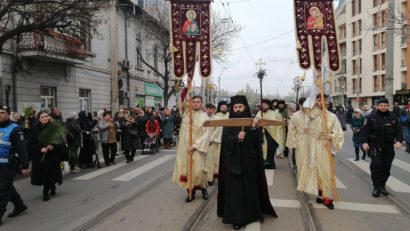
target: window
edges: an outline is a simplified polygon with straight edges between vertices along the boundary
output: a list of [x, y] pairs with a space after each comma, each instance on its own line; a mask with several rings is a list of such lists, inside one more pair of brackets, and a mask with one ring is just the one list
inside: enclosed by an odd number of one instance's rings
[[57, 106], [56, 99], [57, 91], [56, 87], [45, 86], [41, 86], [41, 91], [40, 95], [41, 103], [41, 107], [45, 108], [47, 107], [51, 109]]
[[382, 49], [386, 48], [386, 34], [387, 36], [386, 32], [382, 32], [381, 35], [381, 45]]
[[385, 91], [385, 75], [383, 75], [385, 74], [381, 75], [381, 83], [382, 89], [380, 90]]
[[154, 46], [153, 59], [153, 64], [155, 69], [158, 70], [158, 46], [156, 45]]
[[386, 62], [385, 57], [385, 53], [384, 53], [382, 54], [381, 55], [381, 69], [384, 70], [385, 70], [385, 60]]
[[136, 67], [138, 68], [142, 68], [142, 64], [141, 55], [142, 52], [141, 47], [142, 49], [141, 35], [139, 32], [136, 37], [136, 46], [137, 52], [136, 63]]
[[378, 65], [378, 56], [377, 55], [373, 55], [373, 65], [374, 63], [373, 67], [374, 65], [373, 71], [378, 71], [379, 70]]
[[79, 89], [79, 95], [80, 111], [92, 112], [91, 111], [91, 90], [89, 89]]
[[379, 90], [379, 77], [377, 76], [373, 76], [373, 81], [374, 87], [373, 91], [376, 92], [380, 91]]

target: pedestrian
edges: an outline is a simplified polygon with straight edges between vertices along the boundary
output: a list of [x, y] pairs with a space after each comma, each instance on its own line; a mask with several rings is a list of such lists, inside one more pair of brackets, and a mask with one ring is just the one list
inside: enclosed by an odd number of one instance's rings
[[340, 105], [336, 108], [335, 113], [340, 123], [343, 130], [344, 131], [348, 130], [346, 128], [346, 114], [344, 108]]
[[140, 147], [141, 151], [143, 149], [143, 145], [146, 138], [146, 134], [145, 130], [146, 128], [147, 119], [144, 114], [145, 113], [144, 110], [140, 109], [138, 111], [138, 115], [136, 119], [137, 123], [137, 128], [139, 140]]
[[60, 126], [65, 127], [57, 121], [51, 121], [51, 118], [46, 111], [40, 111], [37, 117], [39, 122], [37, 128], [32, 129], [33, 132], [32, 137], [31, 148], [35, 151], [32, 162], [31, 184], [39, 186], [43, 186], [43, 201], [49, 201], [50, 197], [56, 195], [56, 182], [60, 185], [63, 183], [61, 167], [60, 163], [63, 161], [62, 152], [62, 147], [64, 139], [63, 132], [54, 131], [61, 129]]
[[54, 108], [53, 107], [51, 111], [51, 115], [50, 115], [52, 120], [55, 121], [62, 123], [63, 123], [63, 119], [62, 117], [61, 110], [59, 108], [55, 107]]
[[20, 195], [16, 190], [13, 184], [14, 177], [17, 169], [21, 166], [21, 171], [24, 176], [27, 176], [30, 172], [27, 151], [23, 129], [10, 120], [10, 107], [1, 104], [0, 109], [0, 133], [2, 134], [0, 137], [1, 144], [0, 145], [0, 227], [2, 224], [2, 218], [7, 209], [6, 208], [9, 201], [14, 205], [14, 211], [8, 214], [9, 218], [18, 216], [19, 215], [28, 209], [28, 208], [23, 201]]
[[[262, 148], [260, 140], [262, 137], [262, 128], [255, 127], [259, 118], [253, 120], [252, 127], [224, 127], [222, 137], [222, 144], [224, 163], [224, 172], [222, 190], [224, 193], [223, 198], [218, 205], [223, 207], [222, 213], [223, 223], [232, 224], [234, 230], [238, 230], [250, 223], [264, 220], [263, 213], [276, 217], [276, 213], [271, 204], [268, 191], [266, 179], [262, 162]], [[229, 118], [252, 118], [250, 109], [247, 100], [245, 96], [235, 96], [231, 98]]]
[[346, 115], [346, 122], [349, 124], [351, 124], [352, 119], [354, 111], [354, 108], [350, 105], [348, 105]]
[[362, 156], [362, 160], [365, 160], [366, 156], [366, 152], [362, 149], [363, 144], [361, 141], [361, 136], [364, 126], [365, 122], [365, 118], [362, 116], [362, 112], [360, 109], [356, 109], [355, 111], [354, 109], [353, 117], [351, 123], [351, 128], [353, 132], [353, 138], [352, 136], [353, 145], [355, 150], [355, 154], [356, 156], [355, 161], [359, 161], [359, 149], [361, 149], [363, 153]]
[[114, 124], [111, 112], [107, 111], [106, 110], [103, 114], [103, 119], [99, 121], [98, 126], [98, 128], [100, 132], [100, 140], [104, 159], [105, 165], [106, 166], [114, 165], [116, 164], [115, 160], [115, 156], [117, 152], [117, 149], [116, 128]]
[[[330, 159], [327, 146], [328, 146], [329, 141], [332, 147], [332, 154], [339, 152], [342, 148], [344, 140], [344, 134], [339, 121], [334, 113], [326, 111], [326, 116], [328, 128], [324, 128], [323, 113], [327, 108], [323, 108], [321, 96], [319, 93], [316, 97], [316, 101], [315, 106], [311, 109], [309, 123], [307, 127], [309, 128], [309, 146], [304, 148], [308, 149], [307, 156], [301, 166], [300, 180], [298, 182], [297, 190], [311, 194], [316, 196], [316, 203], [325, 205], [329, 209], [334, 209], [334, 206], [332, 196], [332, 191]], [[328, 99], [328, 95], [324, 95], [324, 100]]]
[[410, 153], [410, 97], [408, 100], [408, 103], [405, 108], [403, 108], [400, 118], [400, 122], [402, 126], [404, 136], [405, 146], [405, 151], [408, 153]]
[[79, 164], [80, 168], [94, 167], [93, 162], [93, 158], [92, 156], [97, 153], [96, 148], [99, 145], [95, 143], [93, 135], [94, 130], [98, 122], [97, 121], [93, 119], [91, 114], [88, 114], [84, 111], [80, 111], [78, 114], [79, 120], [78, 118], [80, 129], [81, 127], [81, 137], [82, 139], [80, 152], [79, 157]]
[[386, 98], [378, 100], [377, 110], [366, 118], [366, 121], [362, 137], [363, 147], [364, 150], [370, 152], [371, 160], [370, 168], [371, 172], [371, 176], [374, 188], [372, 193], [373, 197], [379, 197], [381, 193], [386, 196], [388, 195], [388, 191], [386, 189], [386, 183], [390, 175], [390, 170], [395, 154], [394, 148], [401, 149], [401, 144], [403, 140], [403, 135], [400, 123], [394, 113], [388, 110], [389, 102]]
[[206, 114], [201, 111], [202, 103], [202, 98], [199, 96], [192, 97], [192, 134], [192, 146], [189, 145], [189, 133], [190, 129], [189, 116], [186, 97], [188, 89], [184, 88], [180, 95], [181, 95], [179, 100], [182, 101], [180, 111], [183, 113], [182, 118], [181, 129], [179, 135], [179, 141], [177, 149], [175, 165], [172, 180], [180, 186], [189, 192], [188, 177], [188, 152], [192, 157], [192, 187], [193, 185], [192, 197], [187, 196], [185, 202], [191, 202], [195, 197], [195, 190], [201, 190], [203, 199], [208, 201], [209, 197], [207, 190], [207, 173], [205, 169], [205, 160], [209, 145], [208, 139], [210, 130], [202, 126], [208, 118]]
[[171, 143], [173, 138], [174, 128], [174, 116], [169, 109], [165, 109], [164, 111], [164, 115], [162, 117], [161, 115], [162, 129], [164, 141], [164, 145], [165, 149], [170, 149]]
[[395, 117], [399, 118], [401, 114], [401, 109], [398, 102], [394, 102], [393, 111], [393, 113], [397, 116]]
[[133, 161], [139, 144], [137, 125], [134, 118], [130, 113], [129, 111], [125, 110], [123, 112], [123, 116], [119, 121], [118, 120], [121, 131], [121, 146], [123, 149], [127, 164]]
[[66, 121], [67, 133], [66, 137], [69, 153], [69, 158], [70, 172], [75, 173], [81, 172], [80, 171], [79, 167], [78, 154], [78, 149], [80, 148], [81, 144], [81, 128], [78, 122], [77, 118], [77, 114], [76, 112], [72, 112], [68, 114], [68, 117]]

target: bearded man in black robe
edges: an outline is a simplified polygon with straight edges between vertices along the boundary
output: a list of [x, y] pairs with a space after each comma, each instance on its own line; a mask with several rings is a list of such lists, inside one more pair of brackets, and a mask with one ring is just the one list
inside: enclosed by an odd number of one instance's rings
[[[237, 230], [246, 225], [256, 221], [263, 221], [263, 213], [278, 217], [270, 202], [265, 173], [264, 173], [261, 142], [262, 136], [262, 128], [256, 127], [257, 119], [254, 119], [252, 127], [226, 127], [223, 129], [221, 159], [222, 166], [220, 166], [221, 171], [219, 189], [218, 190], [218, 216], [223, 217], [223, 223], [232, 224], [234, 229]], [[235, 96], [231, 98], [230, 109], [230, 118], [252, 118], [249, 106], [245, 96]]]

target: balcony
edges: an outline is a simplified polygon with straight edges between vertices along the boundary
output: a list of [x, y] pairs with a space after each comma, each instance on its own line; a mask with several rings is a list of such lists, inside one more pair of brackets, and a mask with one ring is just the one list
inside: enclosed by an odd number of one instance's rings
[[83, 47], [79, 39], [67, 36], [63, 36], [58, 33], [51, 34], [37, 33], [29, 32], [31, 33], [23, 33], [18, 44], [18, 49], [22, 56], [23, 57], [29, 57], [40, 60], [54, 62], [72, 64], [79, 64], [83, 63], [87, 56], [87, 51]]

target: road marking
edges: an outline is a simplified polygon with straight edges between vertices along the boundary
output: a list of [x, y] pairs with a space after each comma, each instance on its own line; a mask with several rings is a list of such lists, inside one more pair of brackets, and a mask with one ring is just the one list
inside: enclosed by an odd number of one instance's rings
[[268, 186], [273, 186], [274, 172], [274, 170], [265, 170], [265, 173]]
[[115, 181], [129, 181], [138, 176], [162, 164], [171, 159], [172, 159], [176, 157], [173, 155], [165, 155], [167, 156], [163, 156], [155, 160], [140, 167], [133, 170], [114, 179], [112, 180]]
[[336, 187], [340, 189], [346, 189], [346, 186], [335, 176], [336, 183]]
[[405, 171], [410, 172], [410, 164], [407, 163], [403, 161], [398, 159], [394, 159], [393, 161], [393, 165], [394, 165], [399, 168], [400, 168]]
[[[369, 212], [378, 213], [388, 213], [397, 214], [401, 212], [394, 206], [385, 204], [373, 204], [357, 203], [340, 201], [338, 202], [334, 202], [334, 205], [336, 209], [355, 211]], [[326, 209], [328, 208], [321, 204], [318, 204], [314, 201], [310, 201], [310, 202], [314, 208], [319, 209]]]
[[301, 205], [299, 201], [297, 200], [293, 200], [275, 199], [270, 199], [270, 201], [273, 207], [293, 208], [301, 208]]
[[[397, 192], [410, 193], [410, 186], [403, 182], [392, 176], [390, 176], [386, 184], [388, 187]], [[354, 161], [354, 159], [352, 158], [348, 158], [351, 162], [363, 170], [370, 175], [371, 175], [370, 169], [369, 167], [369, 163], [364, 161]]]
[[246, 224], [245, 231], [257, 231], [261, 230], [261, 223], [259, 222], [255, 222], [251, 223], [247, 225]]
[[[115, 164], [117, 165], [111, 165], [111, 166], [100, 169], [87, 174], [82, 175], [73, 179], [74, 180], [89, 180], [96, 177], [104, 174], [114, 170], [122, 167], [129, 164], [122, 162], [120, 163]], [[149, 156], [141, 155], [139, 155], [134, 158], [135, 161], [137, 161], [145, 158]]]

